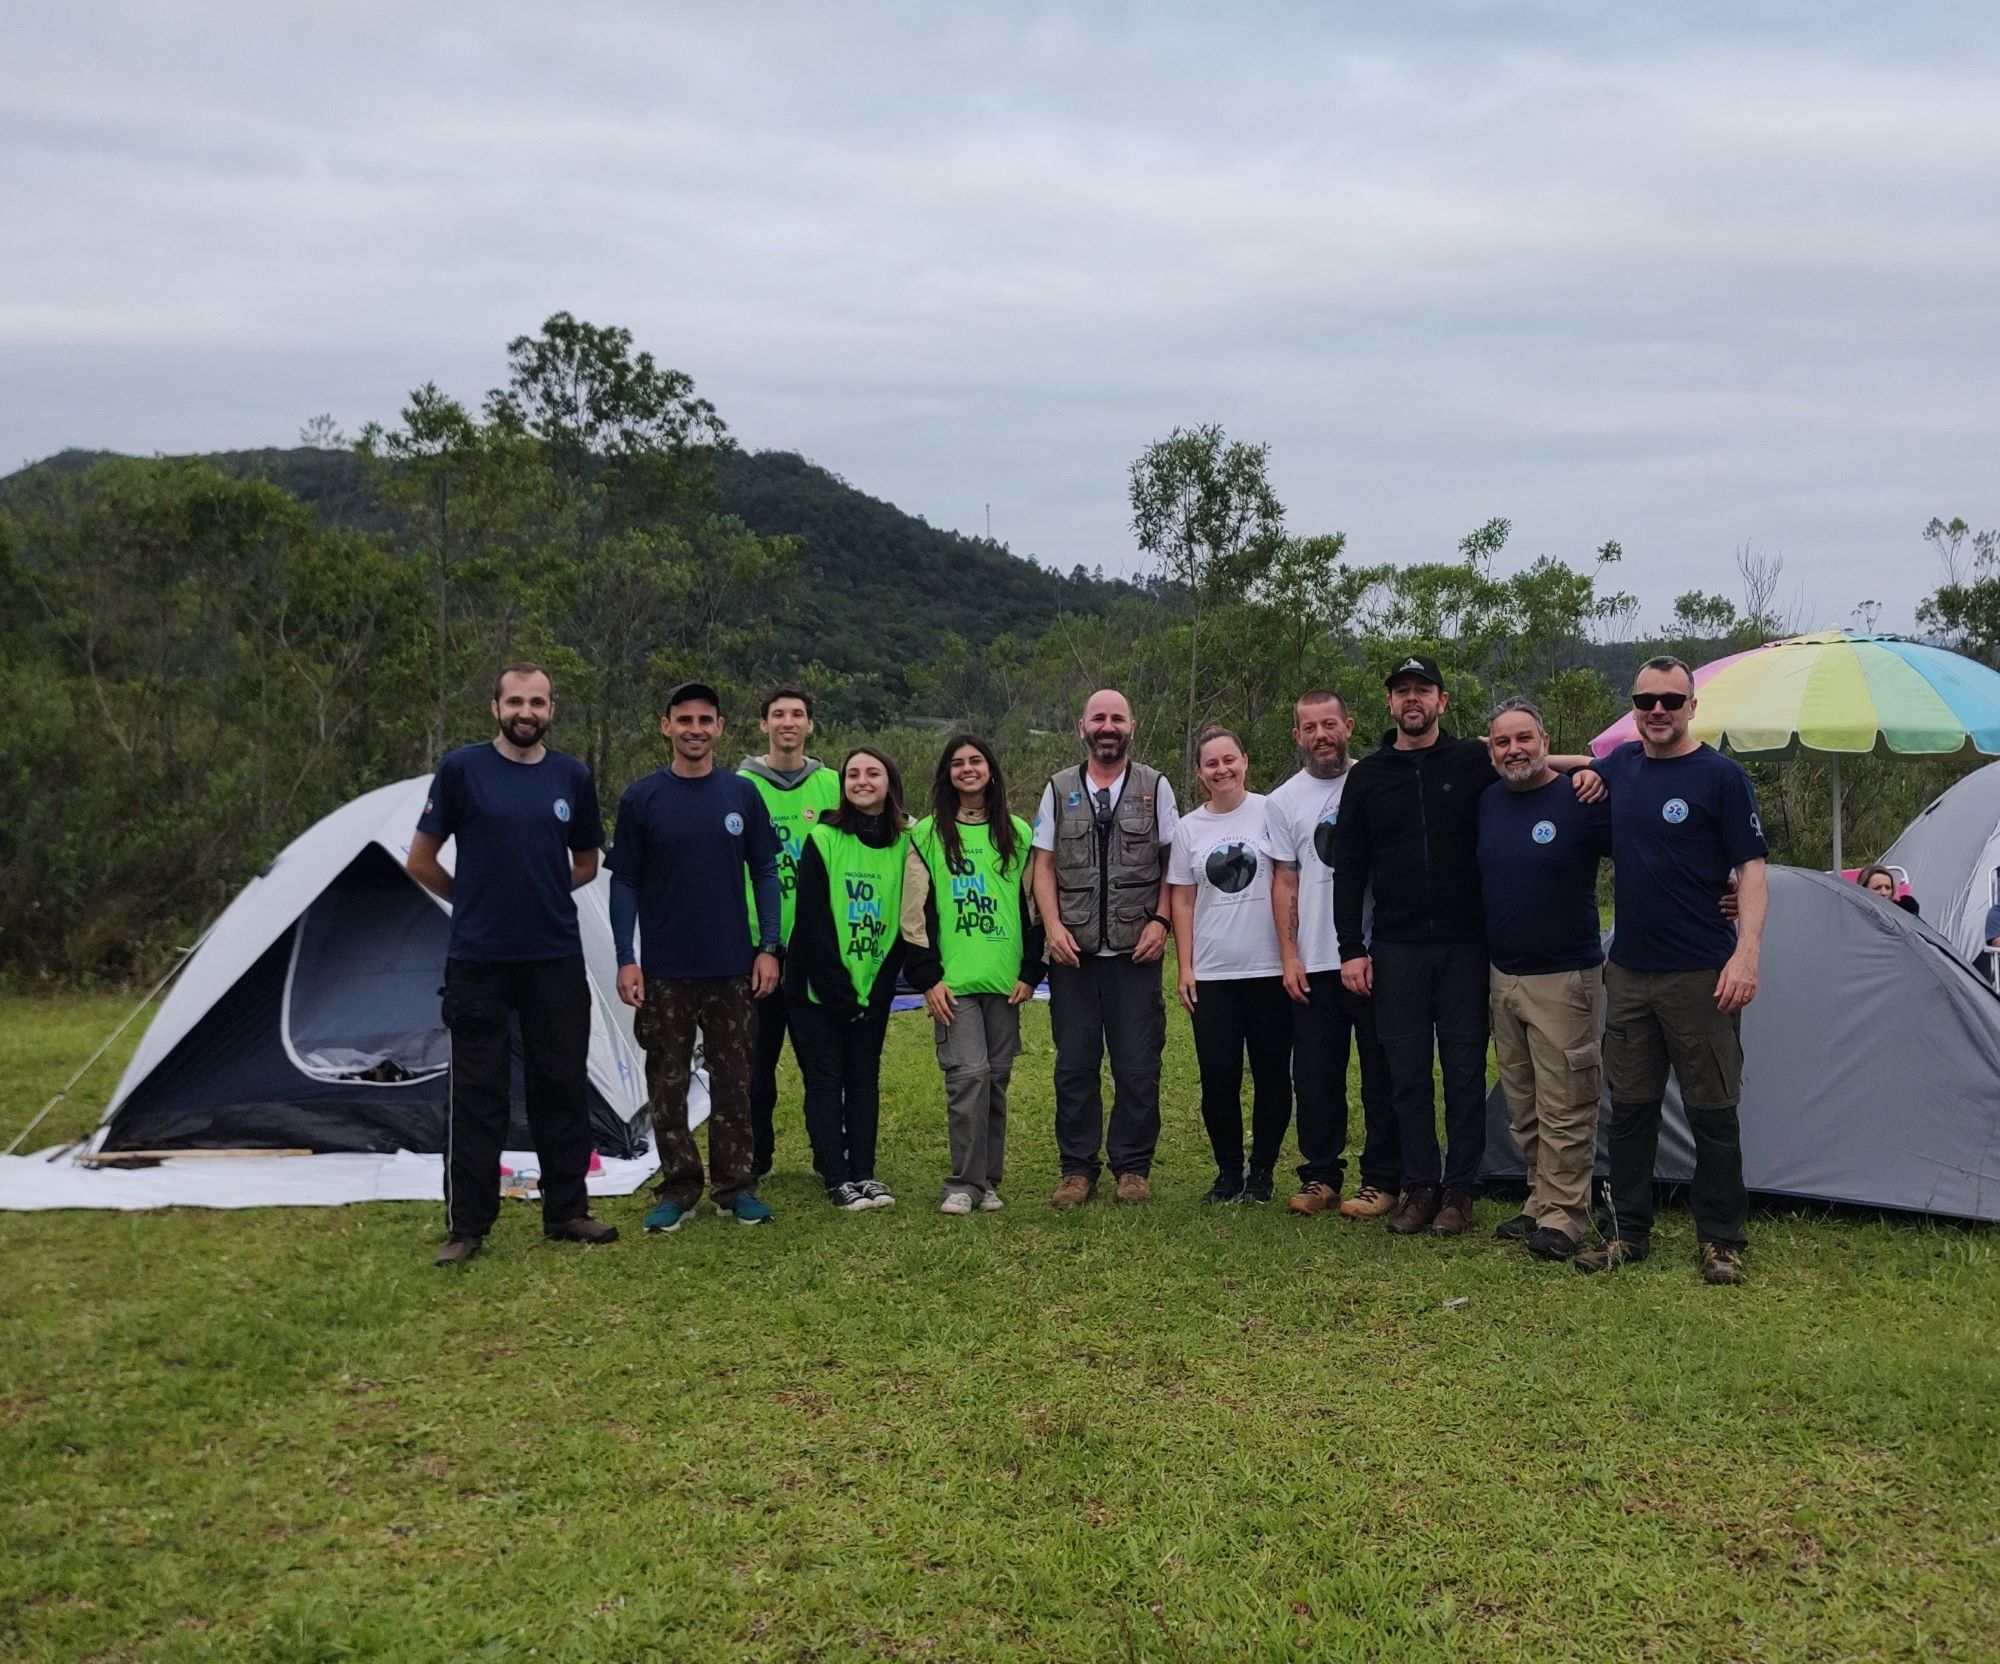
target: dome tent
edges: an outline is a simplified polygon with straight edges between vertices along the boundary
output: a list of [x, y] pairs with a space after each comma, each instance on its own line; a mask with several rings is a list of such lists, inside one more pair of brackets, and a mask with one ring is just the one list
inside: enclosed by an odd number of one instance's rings
[[1989, 909], [2000, 900], [2000, 762], [1973, 771], [1946, 790], [1913, 819], [1881, 861], [1902, 873], [1933, 929], [1950, 941], [1960, 958], [1977, 960], [1985, 946], [1984, 928]]
[[[2000, 1220], [2000, 1001], [1943, 937], [1913, 915], [1832, 874], [1772, 866], [1758, 994], [1743, 1016], [1745, 1067], [1740, 1114], [1745, 1177], [1751, 1191], [1775, 1197], [1862, 1205], [1967, 1219]], [[1669, 1085], [1655, 1178], [1676, 1183], [1692, 1179], [1694, 1149], [1676, 1089]], [[1489, 1096], [1486, 1177], [1504, 1182], [1525, 1177], [1521, 1154], [1511, 1135], [1503, 1096], [1497, 1087]], [[1611, 1106], [1607, 1094], [1599, 1124], [1600, 1174]]]

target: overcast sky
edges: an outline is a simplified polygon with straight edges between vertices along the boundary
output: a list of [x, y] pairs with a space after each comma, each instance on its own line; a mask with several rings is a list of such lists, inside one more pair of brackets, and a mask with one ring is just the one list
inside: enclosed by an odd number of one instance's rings
[[1272, 446], [1272, 475], [1295, 531], [1347, 531], [1356, 560], [1440, 559], [1489, 515], [1515, 521], [1509, 565], [1619, 539], [1648, 625], [1687, 587], [1734, 592], [1738, 544], [1782, 554], [1803, 624], [1842, 625], [1864, 597], [1902, 626], [1937, 575], [1918, 532], [1933, 513], [2000, 524], [2000, 74], [1991, 6], [1664, 4], [1024, 7], [702, 5], [64, 4], [0, 13], [0, 454], [6, 467], [70, 445], [163, 452], [292, 443], [306, 418], [388, 419], [424, 379], [472, 400], [501, 379], [504, 342], [559, 309], [629, 329], [663, 361], [689, 371], [746, 446], [793, 448], [938, 525], [994, 534], [1047, 562], [1133, 569], [1125, 469], [1151, 439], [1204, 420]]

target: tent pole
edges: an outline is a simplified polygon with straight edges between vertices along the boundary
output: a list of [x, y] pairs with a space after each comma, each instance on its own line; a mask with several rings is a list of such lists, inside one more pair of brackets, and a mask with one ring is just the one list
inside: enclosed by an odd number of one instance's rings
[[1831, 798], [1833, 872], [1837, 875], [1844, 871], [1842, 818], [1843, 818], [1840, 760], [1838, 754], [1830, 756], [1829, 767]]

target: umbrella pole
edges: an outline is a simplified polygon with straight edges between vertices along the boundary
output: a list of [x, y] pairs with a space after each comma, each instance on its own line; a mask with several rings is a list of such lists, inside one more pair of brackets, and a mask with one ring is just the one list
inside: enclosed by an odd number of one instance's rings
[[1831, 803], [1833, 872], [1837, 875], [1844, 871], [1842, 817], [1843, 819], [1840, 761], [1838, 755], [1832, 755], [1829, 760]]

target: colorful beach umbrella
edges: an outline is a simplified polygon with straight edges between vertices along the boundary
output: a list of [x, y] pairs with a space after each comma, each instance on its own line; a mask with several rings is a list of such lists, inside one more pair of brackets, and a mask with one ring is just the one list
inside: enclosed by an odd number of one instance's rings
[[[1827, 756], [1832, 787], [1834, 868], [1843, 865], [1839, 760], [1842, 755], [1937, 755], [1969, 751], [2000, 756], [2000, 674], [1953, 651], [1893, 636], [1838, 630], [1786, 638], [1705, 664], [1694, 671], [1697, 704], [1691, 728], [1696, 737], [1750, 758], [1784, 758], [1805, 752]], [[1639, 735], [1630, 711], [1591, 742], [1599, 757]]]

